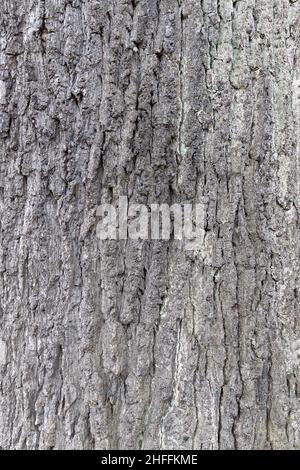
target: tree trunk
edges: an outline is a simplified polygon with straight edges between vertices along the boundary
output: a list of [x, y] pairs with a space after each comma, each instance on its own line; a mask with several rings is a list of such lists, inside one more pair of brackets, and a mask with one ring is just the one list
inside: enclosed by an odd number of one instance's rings
[[[300, 449], [300, 319], [299, 315], [300, 117], [300, 77], [299, 50], [300, 2], [293, 0], [1, 0], [0, 123], [1, 150], [0, 163], [0, 446], [12, 449]], [[131, 203], [198, 203], [204, 208], [203, 239], [195, 251], [186, 251], [177, 240], [98, 240], [96, 208], [103, 202], [117, 205], [120, 196], [127, 196]]]

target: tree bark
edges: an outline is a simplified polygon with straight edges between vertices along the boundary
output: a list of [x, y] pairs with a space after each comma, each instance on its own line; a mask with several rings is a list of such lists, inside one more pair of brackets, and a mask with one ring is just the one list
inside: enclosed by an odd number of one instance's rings
[[[300, 449], [300, 397], [299, 238], [300, 192], [299, 140], [300, 130], [300, 71], [299, 58], [300, 2], [295, 0], [1, 0], [0, 123], [0, 445], [5, 449]], [[114, 204], [125, 194], [131, 203], [200, 203], [204, 210], [203, 239], [197, 251], [189, 252], [175, 241], [99, 241], [96, 235], [98, 204], [105, 202]]]

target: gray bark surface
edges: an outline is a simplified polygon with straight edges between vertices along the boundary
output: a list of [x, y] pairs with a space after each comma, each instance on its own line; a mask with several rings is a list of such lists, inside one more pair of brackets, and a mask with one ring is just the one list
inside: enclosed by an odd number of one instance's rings
[[[0, 447], [12, 449], [300, 449], [300, 319], [299, 315], [300, 115], [300, 73], [299, 54], [300, 2], [289, 0], [2, 0], [0, 12], [0, 139]], [[96, 207], [102, 202], [116, 203], [123, 194], [136, 204], [198, 202], [205, 209], [203, 241], [196, 252], [188, 252], [174, 241], [98, 241]]]

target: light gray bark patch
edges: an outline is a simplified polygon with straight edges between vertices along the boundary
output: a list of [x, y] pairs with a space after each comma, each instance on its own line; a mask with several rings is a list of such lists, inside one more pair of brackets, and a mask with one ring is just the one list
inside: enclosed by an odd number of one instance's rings
[[6, 344], [1, 338], [0, 341], [0, 366], [2, 366], [6, 364], [7, 350]]

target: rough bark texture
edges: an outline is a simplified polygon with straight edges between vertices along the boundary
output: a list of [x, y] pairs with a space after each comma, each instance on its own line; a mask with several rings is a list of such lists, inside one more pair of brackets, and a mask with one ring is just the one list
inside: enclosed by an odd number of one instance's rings
[[[300, 71], [299, 58], [300, 2], [292, 0], [2, 0], [0, 12], [1, 32], [0, 89], [1, 124], [0, 187], [0, 445], [6, 449], [300, 449], [300, 374], [298, 353], [300, 348], [299, 285], [300, 147]], [[96, 208], [101, 201], [116, 203], [120, 195], [127, 195], [133, 203], [199, 202], [204, 207], [203, 240], [196, 252], [186, 252], [176, 241], [99, 242], [96, 236]]]

